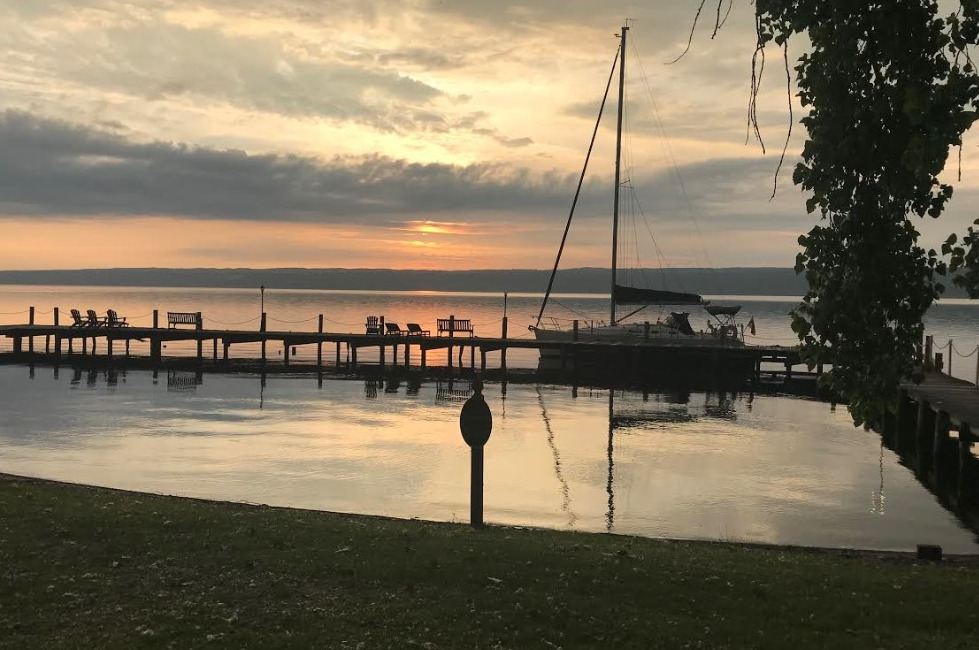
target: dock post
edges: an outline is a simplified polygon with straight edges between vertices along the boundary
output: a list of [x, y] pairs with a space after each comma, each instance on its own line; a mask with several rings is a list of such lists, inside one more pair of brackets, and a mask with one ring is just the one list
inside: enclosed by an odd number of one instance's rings
[[650, 325], [649, 321], [644, 321], [644, 339], [647, 343], [648, 342], [650, 337]]
[[948, 344], [948, 363], [947, 365], [948, 367], [947, 373], [951, 378], [952, 374], [952, 363], [954, 355], [953, 352], [953, 343], [952, 339], [949, 339]]
[[426, 358], [427, 348], [422, 344], [420, 344], [420, 363], [423, 370], [426, 368]]
[[928, 370], [933, 368], [932, 364], [933, 362], [933, 342], [934, 340], [932, 335], [927, 335], [925, 339], [925, 353], [924, 361], [925, 369]]
[[13, 336], [13, 354], [20, 354], [22, 351], [22, 337], [18, 336]]
[[[199, 362], [203, 360], [203, 339], [198, 337], [197, 342], [197, 357]], [[202, 312], [196, 312], [196, 325], [195, 323], [196, 330], [201, 331], [203, 330]]]
[[404, 347], [404, 363], [405, 369], [410, 369], [410, 345], [406, 339]]
[[[322, 368], [322, 350], [323, 342], [321, 337], [317, 343], [317, 368], [320, 369]], [[322, 314], [318, 314], [318, 334], [322, 335], [323, 331], [324, 323], [324, 318]]]
[[906, 391], [902, 389], [899, 394], [895, 418], [895, 429], [892, 444], [893, 450], [899, 454], [902, 444], [903, 437], [906, 433], [910, 410], [910, 399]]
[[[454, 336], [454, 327], [455, 319], [454, 315], [450, 314], [449, 319], [449, 335], [450, 341]], [[452, 347], [451, 342], [447, 348], [447, 352], [448, 366], [451, 372], [453, 366], [452, 355]]]
[[977, 387], [979, 387], [979, 347], [978, 345], [976, 350], [977, 356], [977, 364], [976, 369], [975, 382], [974, 382]]
[[229, 358], [229, 353], [231, 344], [228, 339], [223, 339], [223, 361], [227, 362]]
[[336, 367], [339, 368], [341, 364], [341, 343], [338, 339], [336, 342]]
[[[56, 357], [60, 357], [61, 351], [60, 336], [55, 332], [54, 339], [54, 349]], [[60, 312], [58, 307], [53, 307], [53, 323], [56, 327], [59, 326]], [[977, 365], [977, 373], [979, 373], [979, 365]]]
[[[504, 342], [501, 348], [501, 369], [505, 376], [507, 365], [506, 359], [507, 351], [507, 347], [505, 342], [508, 334], [508, 317], [503, 315], [502, 324], [502, 333], [501, 337]], [[979, 366], [977, 366], [977, 376], [979, 376]]]
[[350, 349], [351, 353], [351, 360], [352, 368], [356, 371], [357, 365], [357, 348], [358, 347], [354, 346]]
[[485, 374], [486, 368], [486, 352], [485, 348], [481, 347], [480, 346], [481, 362], [481, 372]]
[[218, 339], [216, 336], [213, 340], [213, 360], [216, 361], [218, 360]]
[[938, 477], [938, 467], [940, 463], [943, 444], [949, 437], [951, 426], [951, 422], [949, 414], [945, 411], [939, 410], [936, 415], [934, 430], [934, 437], [932, 447], [932, 458], [936, 481]]
[[159, 313], [157, 309], [153, 309], [153, 317], [152, 323], [153, 323], [152, 327], [155, 329], [159, 327], [158, 321], [159, 319]]
[[573, 336], [572, 340], [577, 342], [579, 339], [579, 322], [576, 318], [573, 322]]
[[287, 366], [289, 365], [290, 353], [290, 348], [289, 343], [287, 339], [283, 339], [283, 355], [284, 365]]
[[[265, 337], [263, 334], [261, 342], [261, 359], [263, 363], [266, 361], [266, 348], [267, 342]], [[260, 332], [264, 333], [266, 332], [267, 318], [267, 314], [263, 311], [261, 315], [260, 326]]]
[[[35, 325], [35, 307], [30, 305], [29, 310], [29, 325]], [[28, 337], [28, 351], [33, 354], [34, 351], [34, 339], [33, 335]]]
[[925, 440], [926, 436], [934, 435], [935, 427], [935, 414], [931, 407], [931, 404], [925, 398], [919, 398], [919, 403], [916, 433], [916, 443], [915, 450], [917, 471], [923, 470], [923, 457], [925, 452], [931, 450], [932, 446], [929, 441]]
[[975, 440], [968, 424], [962, 424], [959, 429], [958, 448], [958, 471], [956, 491], [959, 504], [967, 502], [962, 493], [967, 491], [970, 484], [970, 464], [975, 462], [971, 452], [972, 445]]
[[107, 336], [106, 346], [108, 358], [111, 360], [113, 356], [113, 342], [114, 344], [113, 338]]
[[[470, 366], [473, 370], [475, 367], [475, 355], [476, 345], [472, 345], [470, 348]], [[484, 360], [483, 367], [485, 370], [485, 351], [481, 348]], [[461, 368], [461, 362], [460, 365]]]

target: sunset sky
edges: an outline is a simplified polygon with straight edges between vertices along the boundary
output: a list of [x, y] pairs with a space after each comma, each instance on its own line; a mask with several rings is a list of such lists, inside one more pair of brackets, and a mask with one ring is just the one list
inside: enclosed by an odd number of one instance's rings
[[[713, 4], [684, 59], [667, 66], [683, 51], [699, 1], [495, 0], [197, 0], [0, 0], [0, 270], [124, 267], [373, 267], [425, 269], [546, 268], [552, 264], [625, 18], [630, 18], [627, 178], [639, 197], [641, 213], [628, 211], [627, 227], [656, 242], [628, 258], [653, 266], [792, 266], [799, 236], [814, 224], [790, 178], [804, 135], [797, 127], [775, 199], [769, 201], [789, 118], [782, 59], [770, 54], [759, 109], [767, 152], [745, 135], [753, 41], [753, 4], [737, 1], [724, 29], [712, 40]], [[608, 119], [599, 139], [563, 266], [609, 265], [613, 119]], [[979, 184], [979, 139], [970, 133], [962, 153], [962, 176], [947, 220], [920, 223], [927, 244], [975, 219]]]

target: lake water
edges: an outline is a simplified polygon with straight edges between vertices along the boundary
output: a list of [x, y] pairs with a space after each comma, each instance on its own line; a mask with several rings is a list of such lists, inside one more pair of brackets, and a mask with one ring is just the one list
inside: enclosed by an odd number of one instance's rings
[[[721, 393], [643, 393], [545, 385], [489, 383], [484, 392], [494, 417], [493, 435], [486, 449], [486, 518], [488, 522], [669, 537], [906, 550], [920, 543], [940, 543], [947, 553], [979, 552], [978, 537], [924, 488], [903, 460], [882, 445], [878, 434], [854, 428], [844, 408], [788, 396]], [[468, 521], [469, 452], [459, 434], [458, 413], [470, 387], [468, 381], [319, 379], [309, 375], [206, 374], [200, 377], [185, 371], [93, 370], [60, 366], [0, 365], [0, 471], [142, 491], [327, 510], [451, 521]], [[313, 330], [320, 312], [341, 331], [360, 331], [367, 313], [428, 326], [451, 313], [474, 321], [477, 334], [497, 335], [503, 317], [503, 296], [458, 294], [265, 291], [271, 329]], [[258, 292], [194, 289], [1, 287], [0, 322], [23, 322], [22, 311], [36, 305], [39, 323], [51, 307], [114, 308], [140, 325], [154, 310], [203, 311], [206, 326], [248, 327], [260, 311]], [[790, 300], [742, 299], [766, 343], [793, 343], [785, 315]], [[977, 314], [972, 304], [940, 305], [928, 322], [966, 351], [976, 340], [967, 323]], [[507, 309], [513, 334], [532, 320], [539, 298], [510, 294]], [[601, 310], [604, 301], [592, 296], [565, 296], [558, 301], [579, 316]]]

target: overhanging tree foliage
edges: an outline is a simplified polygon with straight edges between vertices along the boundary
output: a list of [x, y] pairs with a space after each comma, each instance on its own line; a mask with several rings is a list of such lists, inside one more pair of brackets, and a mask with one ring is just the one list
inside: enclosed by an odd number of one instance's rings
[[[752, 78], [752, 98], [756, 95], [766, 48], [777, 45], [785, 57], [787, 41], [796, 34], [807, 34], [810, 44], [795, 66], [800, 101], [809, 113], [800, 121], [809, 131], [800, 162], [794, 170], [793, 181], [810, 193], [806, 208], [820, 217], [816, 227], [798, 239], [803, 251], [797, 257], [796, 272], [804, 273], [810, 287], [800, 306], [792, 314], [792, 328], [800, 337], [802, 353], [807, 363], [832, 365], [823, 382], [846, 399], [856, 424], [876, 422], [896, 401], [900, 381], [920, 376], [922, 368], [917, 351], [923, 336], [922, 316], [944, 289], [941, 279], [951, 271], [961, 271], [954, 280], [967, 288], [973, 297], [979, 296], [979, 233], [971, 227], [958, 246], [958, 237], [951, 235], [940, 253], [923, 249], [918, 242], [917, 218], [939, 218], [954, 189], [940, 178], [952, 148], [962, 146], [962, 135], [976, 119], [979, 80], [968, 49], [979, 40], [979, 0], [959, 0], [957, 13], [941, 17], [936, 0], [755, 0], [757, 46]], [[732, 0], [717, 0], [716, 28], [720, 27]]]

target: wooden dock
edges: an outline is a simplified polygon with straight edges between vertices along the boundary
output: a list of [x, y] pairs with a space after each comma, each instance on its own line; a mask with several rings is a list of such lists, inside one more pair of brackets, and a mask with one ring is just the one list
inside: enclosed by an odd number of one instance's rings
[[979, 421], [979, 388], [974, 384], [931, 370], [920, 384], [907, 383], [903, 387], [896, 413], [888, 415], [880, 428], [883, 444], [899, 455], [901, 462], [912, 470], [920, 482], [933, 492], [942, 504], [955, 514], [969, 527], [975, 529], [979, 526], [979, 462], [974, 427]]
[[170, 342], [189, 342], [196, 345], [196, 359], [226, 362], [231, 358], [233, 345], [260, 343], [261, 350], [256, 361], [267, 362], [266, 348], [271, 342], [283, 345], [282, 363], [287, 367], [300, 346], [316, 346], [316, 367], [322, 367], [333, 356], [333, 365], [357, 369], [359, 349], [377, 350], [378, 364], [409, 367], [412, 349], [418, 353], [421, 368], [426, 369], [431, 352], [444, 351], [449, 369], [456, 365], [486, 371], [490, 354], [496, 355], [497, 367], [505, 372], [507, 351], [515, 349], [556, 350], [560, 371], [573, 372], [579, 370], [579, 358], [608, 358], [608, 365], [623, 368], [654, 360], [661, 365], [681, 364], [693, 355], [698, 366], [708, 365], [707, 369], [748, 368], [748, 374], [759, 378], [762, 374], [790, 378], [794, 375], [807, 374], [805, 370], [792, 370], [801, 362], [795, 348], [775, 346], [766, 347], [700, 346], [695, 348], [658, 342], [621, 343], [617, 342], [555, 341], [505, 337], [431, 336], [324, 332], [322, 315], [317, 332], [214, 329], [205, 329], [199, 321], [194, 328], [82, 326], [31, 324], [0, 325], [0, 335], [13, 340], [13, 356], [59, 360], [66, 355], [99, 355], [109, 361], [131, 357], [134, 341], [148, 346], [148, 361], [162, 362], [164, 345]]

